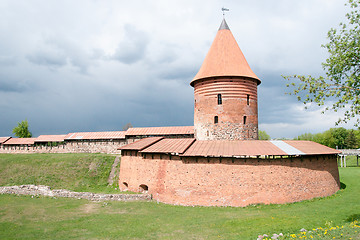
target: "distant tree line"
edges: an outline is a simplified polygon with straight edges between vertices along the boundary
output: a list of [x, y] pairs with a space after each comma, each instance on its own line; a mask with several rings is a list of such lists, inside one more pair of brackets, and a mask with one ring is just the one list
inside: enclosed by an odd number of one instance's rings
[[341, 128], [332, 128], [324, 132], [320, 133], [313, 134], [311, 133], [306, 133], [299, 136], [294, 139], [297, 140], [307, 140], [316, 142], [332, 148], [345, 149], [356, 149], [360, 147], [360, 130], [356, 130], [352, 129], [348, 130], [344, 128], [340, 127]]

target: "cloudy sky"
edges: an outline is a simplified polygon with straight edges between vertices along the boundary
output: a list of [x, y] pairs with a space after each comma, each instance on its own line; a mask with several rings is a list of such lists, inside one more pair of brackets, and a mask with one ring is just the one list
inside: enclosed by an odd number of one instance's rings
[[212, 42], [222, 19], [221, 7], [225, 6], [231, 10], [225, 16], [231, 30], [255, 74], [263, 81], [259, 89], [259, 128], [269, 133], [271, 137], [293, 137], [306, 132], [320, 132], [334, 126], [334, 122], [339, 118], [339, 113], [320, 114], [321, 109], [315, 107], [307, 110], [292, 96], [285, 95], [285, 81], [280, 75], [295, 74], [322, 74], [321, 62], [327, 58], [327, 52], [320, 47], [326, 40], [327, 31], [345, 19], [346, 8], [343, 0], [304, 0], [300, 1], [278, 0], [274, 1], [262, 0], [251, 1], [245, 0], [202, 0], [198, 1], [188, 0], [167, 1], [163, 0], [133, 0], [129, 1], [117, 0], [28, 0], [0, 0], [0, 136], [13, 136], [12, 129], [17, 123], [25, 119], [29, 121], [30, 129], [35, 137], [42, 134], [65, 134], [71, 132], [120, 130], [128, 122], [137, 127], [193, 125], [193, 88], [188, 85], [199, 69]]

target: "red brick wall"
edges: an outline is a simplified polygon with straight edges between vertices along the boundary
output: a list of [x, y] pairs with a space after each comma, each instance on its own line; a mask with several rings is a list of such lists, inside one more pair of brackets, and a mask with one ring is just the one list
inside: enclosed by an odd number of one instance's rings
[[[258, 118], [257, 95], [257, 81], [252, 79], [223, 77], [209, 79], [196, 82], [194, 86], [194, 121], [195, 135], [198, 140], [211, 140], [228, 139], [235, 140], [258, 139]], [[222, 104], [218, 104], [218, 94], [221, 94]], [[218, 123], [214, 123], [214, 116], [218, 116]], [[246, 116], [246, 124], [244, 124], [244, 116]], [[249, 103], [248, 101], [249, 94]]]
[[[168, 155], [147, 155], [145, 159], [133, 152], [131, 157], [127, 154], [121, 158], [119, 185], [121, 190], [140, 191], [139, 186], [143, 184], [147, 185], [154, 199], [165, 203], [185, 205], [220, 206], [243, 206], [260, 203], [268, 204], [273, 203], [286, 203], [299, 201], [316, 197], [322, 197], [331, 195], [338, 191], [340, 187], [336, 156], [332, 155], [324, 155], [277, 159], [243, 159], [233, 158], [221, 159], [221, 164], [219, 158], [185, 158], [181, 161], [179, 156], [172, 156], [170, 161]], [[127, 182], [128, 188], [122, 183]]]

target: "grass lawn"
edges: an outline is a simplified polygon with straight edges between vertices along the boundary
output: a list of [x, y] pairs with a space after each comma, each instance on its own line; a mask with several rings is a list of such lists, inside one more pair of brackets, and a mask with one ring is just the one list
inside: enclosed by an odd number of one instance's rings
[[49, 186], [53, 189], [64, 189], [81, 192], [80, 191], [111, 193], [120, 192], [115, 189], [118, 185], [118, 176], [119, 166], [117, 166], [116, 178], [113, 186], [108, 186], [107, 182], [111, 168], [116, 156], [104, 154], [68, 154], [0, 154], [0, 186], [5, 186], [29, 184], [41, 185], [45, 185]]
[[[336, 194], [330, 197], [290, 204], [280, 205], [259, 205], [243, 208], [221, 207], [189, 207], [175, 206], [152, 202], [91, 202], [86, 200], [40, 197], [35, 199], [28, 196], [0, 195], [0, 239], [17, 239], [21, 238], [38, 239], [50, 238], [55, 239], [201, 239], [256, 239], [259, 234], [266, 234], [270, 235], [281, 232], [285, 234], [298, 233], [301, 228], [309, 229], [332, 226], [348, 226], [352, 220], [360, 218], [360, 168], [354, 167], [340, 169], [341, 182], [346, 186]], [[353, 239], [360, 239], [359, 231], [354, 230], [349, 234]]]

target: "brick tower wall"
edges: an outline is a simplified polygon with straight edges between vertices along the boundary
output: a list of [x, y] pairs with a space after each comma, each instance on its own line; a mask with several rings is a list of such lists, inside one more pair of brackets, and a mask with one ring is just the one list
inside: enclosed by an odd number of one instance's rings
[[[257, 94], [257, 80], [248, 78], [230, 77], [223, 77], [219, 78], [214, 78], [196, 81], [194, 85], [194, 126], [196, 139], [201, 140], [254, 140], [258, 139], [258, 117]], [[221, 100], [219, 100], [219, 93], [221, 96]], [[216, 116], [218, 121], [216, 124]]]
[[148, 189], [148, 193], [152, 194], [154, 199], [164, 203], [184, 205], [221, 206], [246, 206], [250, 204], [278, 204], [294, 202], [331, 195], [338, 191], [340, 186], [336, 155], [324, 155], [269, 159], [217, 158], [181, 158], [177, 156], [171, 156], [164, 154], [148, 154], [143, 158], [140, 153], [124, 151], [121, 160], [119, 183], [120, 189], [138, 192]]

